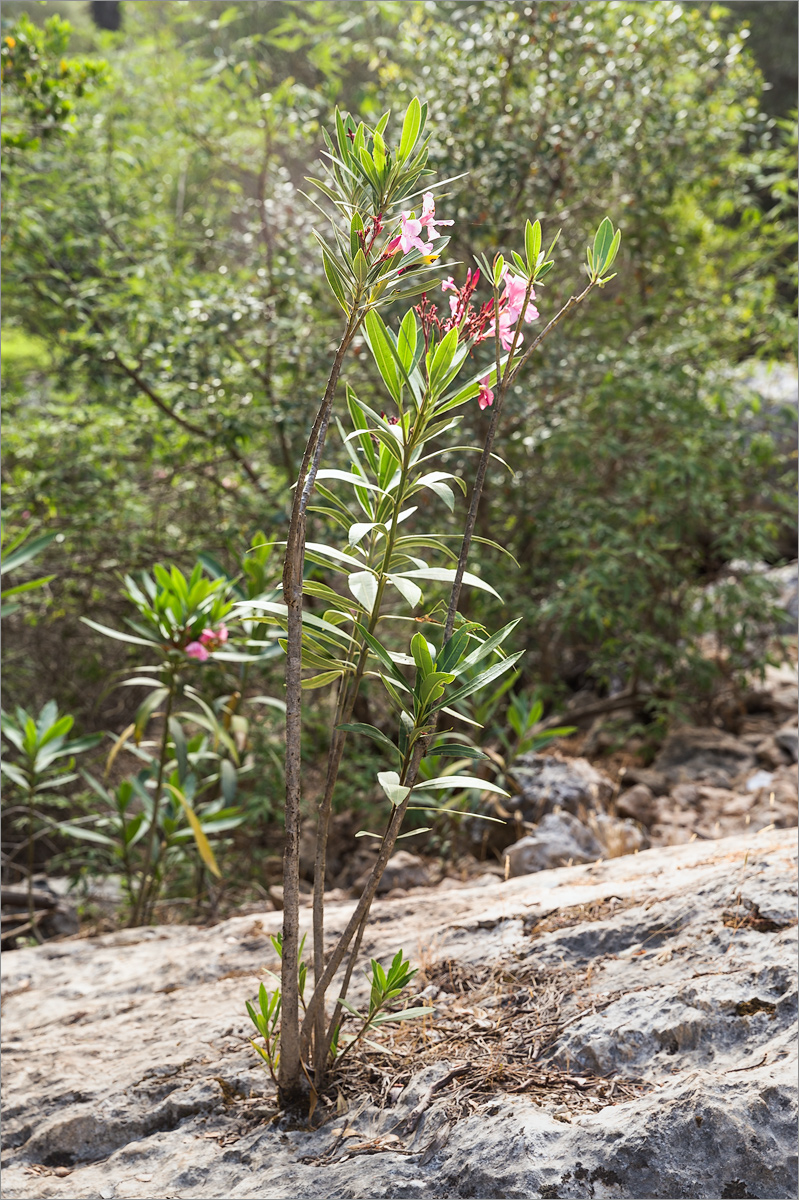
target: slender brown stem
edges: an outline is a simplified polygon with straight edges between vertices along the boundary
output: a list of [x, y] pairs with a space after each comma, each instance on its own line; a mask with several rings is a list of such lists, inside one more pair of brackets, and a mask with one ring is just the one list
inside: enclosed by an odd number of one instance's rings
[[35, 862], [34, 854], [35, 850], [35, 840], [34, 793], [31, 788], [28, 798], [29, 807], [28, 830], [28, 863], [27, 886], [27, 897], [29, 917], [32, 937], [41, 944], [42, 938], [37, 928], [33, 898], [33, 877]]
[[299, 853], [301, 809], [302, 586], [306, 514], [320, 460], [342, 362], [360, 321], [353, 311], [335, 356], [323, 398], [306, 446], [294, 496], [283, 573], [283, 589], [287, 612], [286, 713], [286, 791], [284, 869], [283, 875], [284, 907], [281, 994], [281, 1052], [279, 1072], [280, 1087], [285, 1100], [293, 1100], [299, 1091], [301, 1062], [299, 1028], [299, 999], [297, 975], [299, 944]]
[[145, 871], [130, 922], [131, 926], [136, 926], [143, 920], [148, 907], [156, 897], [156, 875], [152, 860], [162, 792], [169, 728], [175, 685], [174, 674], [170, 678], [161, 742], [160, 755], [153, 804], [152, 816], [147, 836], [145, 851]]
[[[324, 970], [324, 892], [326, 868], [326, 856], [333, 796], [347, 735], [337, 727], [351, 720], [368, 659], [368, 646], [364, 640], [361, 644], [354, 677], [343, 679], [336, 707], [324, 794], [318, 809], [313, 908], [314, 970], [315, 985], [321, 978]], [[368, 626], [369, 632], [373, 634], [379, 621], [384, 591], [396, 540], [399, 514], [405, 499], [407, 478], [414, 441], [410, 436], [405, 438], [400, 480], [395, 494], [391, 524], [386, 541], [376, 594]], [[326, 1016], [324, 1001], [317, 1012], [314, 1036], [314, 1069], [318, 1087], [323, 1083], [334, 1025], [325, 1033]], [[349, 962], [347, 984], [351, 973], [357, 948]]]

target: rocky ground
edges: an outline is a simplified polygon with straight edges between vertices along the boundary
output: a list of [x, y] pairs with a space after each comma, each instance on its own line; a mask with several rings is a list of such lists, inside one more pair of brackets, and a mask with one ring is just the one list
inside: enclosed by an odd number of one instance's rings
[[[206, 929], [170, 925], [21, 949], [3, 956], [4, 1196], [73, 1198], [306, 1197], [323, 1200], [363, 1197], [737, 1197], [796, 1197], [796, 832], [766, 828], [737, 837], [704, 840], [503, 880], [486, 876], [479, 886], [425, 888], [377, 902], [367, 952], [384, 960], [400, 946], [420, 965], [417, 990], [436, 1011], [422, 1023], [397, 1026], [391, 1056], [372, 1051], [353, 1061], [313, 1115], [314, 1130], [275, 1121], [272, 1088], [251, 1047], [244, 1003], [276, 962], [268, 936], [279, 928], [279, 913], [247, 914]], [[330, 907], [330, 935], [346, 921], [352, 902], [333, 900]]]

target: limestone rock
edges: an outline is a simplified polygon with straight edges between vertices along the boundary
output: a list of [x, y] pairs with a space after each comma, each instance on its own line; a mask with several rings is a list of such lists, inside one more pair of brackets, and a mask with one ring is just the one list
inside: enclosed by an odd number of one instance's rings
[[673, 783], [698, 781], [717, 787], [730, 787], [737, 778], [754, 767], [755, 759], [751, 746], [714, 727], [696, 727], [684, 726], [677, 729], [668, 736], [653, 765]]
[[792, 763], [796, 763], [799, 756], [799, 730], [795, 722], [788, 722], [779, 729], [774, 736], [775, 741], [779, 747], [788, 757], [788, 761]]
[[[244, 915], [207, 929], [178, 926], [134, 930], [13, 951], [4, 955], [4, 1194], [19, 1200], [151, 1200], [155, 1197], [340, 1200], [344, 1197], [495, 1200], [497, 1196], [574, 1198], [759, 1197], [792, 1200], [796, 1197], [796, 837], [776, 829], [747, 837], [678, 846], [468, 889], [423, 891], [377, 905], [366, 951], [385, 963], [401, 944], [418, 963], [420, 946], [440, 982], [419, 990], [437, 1008], [418, 1044], [419, 1069], [389, 1060], [402, 1077], [381, 1108], [360, 1093], [347, 1096], [351, 1109], [317, 1128], [275, 1122], [271, 1084], [252, 1051], [243, 1000], [256, 994], [265, 969], [279, 968], [268, 936], [280, 929], [280, 914]], [[444, 1054], [430, 1061], [437, 1021], [479, 1022], [469, 997], [476, 978], [493, 964], [496, 981], [525, 970], [559, 988], [558, 1013], [544, 1061], [531, 1057], [525, 1078], [510, 1092], [498, 1074], [494, 1093], [472, 1092], [465, 1074], [430, 1095], [456, 1064]], [[490, 1029], [519, 1021], [543, 989], [492, 982], [483, 997]], [[326, 927], [332, 937], [348, 922], [353, 903], [331, 904]], [[356, 970], [352, 1002], [363, 1004], [369, 986]], [[457, 995], [447, 989], [451, 971], [461, 980]], [[426, 1096], [429, 1103], [411, 1130], [412, 1116]], [[547, 1083], [559, 1067], [560, 1087]]]
[[427, 886], [432, 882], [427, 866], [421, 858], [405, 850], [399, 850], [388, 861], [378, 889], [380, 894], [387, 893], [397, 889], [407, 890], [413, 888]]
[[505, 853], [511, 877], [530, 874], [571, 863], [585, 863], [594, 861], [603, 855], [602, 847], [597, 838], [578, 818], [567, 812], [546, 813], [532, 834], [524, 837], [508, 848]]
[[524, 820], [536, 822], [545, 814], [550, 813], [557, 807], [576, 815], [582, 810], [603, 809], [613, 796], [614, 788], [612, 781], [583, 758], [562, 759], [553, 755], [526, 754], [514, 764], [513, 773], [519, 781], [522, 791], [507, 802], [507, 807], [520, 813]]
[[648, 786], [639, 783], [621, 793], [616, 802], [616, 810], [619, 815], [637, 821], [646, 826], [653, 824], [657, 816], [657, 807], [654, 794]]
[[591, 815], [590, 826], [596, 833], [606, 857], [611, 858], [637, 853], [649, 846], [649, 839], [632, 820], [622, 820], [608, 814], [599, 813]]

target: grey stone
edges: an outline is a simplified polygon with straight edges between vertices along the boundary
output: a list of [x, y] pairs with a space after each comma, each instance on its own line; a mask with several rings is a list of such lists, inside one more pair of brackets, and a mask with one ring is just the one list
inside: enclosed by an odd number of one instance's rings
[[620, 816], [630, 818], [646, 826], [653, 824], [658, 816], [654, 793], [648, 786], [639, 783], [621, 793], [616, 802], [616, 811]]
[[407, 851], [399, 850], [388, 861], [378, 889], [380, 894], [390, 892], [396, 889], [406, 890], [429, 885], [431, 881], [427, 866], [421, 858]]
[[521, 785], [521, 793], [507, 801], [507, 807], [520, 813], [524, 820], [536, 822], [545, 814], [558, 807], [576, 815], [581, 811], [604, 808], [613, 796], [614, 786], [611, 780], [583, 758], [562, 759], [553, 755], [526, 754], [520, 757], [514, 765], [513, 773]]
[[624, 786], [640, 784], [649, 788], [655, 797], [668, 794], [671, 784], [665, 773], [650, 768], [636, 767], [628, 767], [623, 775]]
[[519, 840], [505, 851], [510, 876], [515, 877], [562, 866], [568, 863], [585, 863], [593, 861], [602, 856], [603, 849], [597, 838], [578, 818], [567, 812], [546, 813], [533, 833]]
[[615, 858], [625, 855], [637, 853], [649, 846], [649, 841], [638, 825], [628, 819], [620, 819], [609, 814], [591, 814], [589, 819], [590, 827], [596, 834], [602, 847], [604, 857]]
[[713, 727], [699, 727], [683, 726], [670, 733], [653, 764], [655, 769], [663, 774], [671, 783], [699, 782], [718, 787], [730, 787], [734, 780], [754, 767], [756, 759], [751, 747], [731, 735]]
[[[278, 967], [267, 936], [280, 928], [279, 913], [236, 917], [208, 930], [185, 926], [132, 930], [4, 954], [4, 1193], [15, 1200], [182, 1197], [198, 1200], [347, 1200], [410, 1197], [433, 1200], [560, 1197], [581, 1200], [752, 1197], [796, 1200], [796, 839], [794, 831], [765, 830], [757, 835], [648, 851], [593, 865], [554, 870], [474, 889], [420, 891], [391, 903], [378, 901], [365, 952], [385, 962], [398, 946], [444, 968], [495, 965], [562, 982], [560, 1024], [546, 1053], [528, 1067], [531, 1083], [561, 1068], [578, 1085], [598, 1069], [616, 1089], [590, 1109], [515, 1091], [471, 1096], [474, 1111], [457, 1103], [461, 1077], [436, 1092], [414, 1130], [406, 1131], [406, 1119], [455, 1064], [445, 1058], [420, 1066], [382, 1109], [353, 1092], [348, 1110], [312, 1132], [304, 1123], [272, 1122], [272, 1087], [251, 1050], [243, 999], [256, 993], [264, 969]], [[468, 1022], [469, 997], [431, 988], [431, 1031], [450, 1005]], [[332, 937], [347, 923], [353, 904], [331, 904], [326, 927]], [[353, 1002], [362, 1004], [369, 987], [357, 970]], [[504, 1012], [498, 995], [490, 1025]]]
[[796, 725], [786, 724], [779, 729], [774, 736], [774, 740], [782, 751], [787, 755], [790, 762], [796, 763], [799, 758], [799, 730]]

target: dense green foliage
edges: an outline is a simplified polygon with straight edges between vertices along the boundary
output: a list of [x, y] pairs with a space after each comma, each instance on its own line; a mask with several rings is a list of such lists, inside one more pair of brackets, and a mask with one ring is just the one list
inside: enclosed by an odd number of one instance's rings
[[[762, 584], [748, 575], [707, 593], [733, 561], [779, 561], [788, 525], [783, 444], [775, 421], [753, 432], [745, 407], [728, 402], [727, 377], [742, 360], [794, 355], [795, 133], [761, 112], [761, 78], [732, 17], [716, 7], [614, 0], [367, 3], [181, 3], [128, 0], [120, 34], [99, 34], [82, 18], [73, 45], [58, 21], [37, 33], [33, 24], [68, 6], [5, 4], [3, 26], [5, 519], [9, 536], [57, 534], [29, 570], [55, 577], [6, 620], [7, 702], [37, 709], [53, 695], [90, 729], [126, 727], [138, 706], [130, 691], [110, 689], [115, 673], [141, 661], [135, 649], [88, 630], [81, 616], [118, 629], [128, 611], [118, 578], [168, 561], [188, 572], [203, 553], [234, 576], [257, 532], [285, 536], [288, 494], [324, 381], [340, 317], [311, 234], [322, 222], [304, 184], [335, 103], [371, 120], [420, 92], [429, 99], [430, 153], [440, 179], [453, 175], [446, 202], [456, 258], [497, 252], [528, 214], [563, 232], [556, 283], [537, 294], [544, 321], [579, 284], [581, 250], [604, 211], [612, 212], [625, 234], [615, 281], [591, 300], [580, 322], [560, 327], [508, 399], [498, 449], [511, 468], [490, 475], [478, 532], [509, 547], [521, 566], [485, 547], [483, 571], [521, 622], [519, 644], [529, 644], [522, 682], [558, 699], [577, 688], [642, 688], [653, 712], [708, 701], [720, 681], [762, 661], [762, 649], [749, 635], [768, 603]], [[377, 376], [362, 345], [347, 379], [368, 404]], [[280, 667], [261, 662], [246, 679], [249, 690], [280, 696]], [[468, 481], [471, 462], [455, 449], [442, 468]], [[490, 618], [491, 596], [475, 591], [467, 615]], [[483, 416], [474, 405], [463, 422], [475, 441]], [[208, 700], [231, 690], [209, 668]], [[247, 736], [274, 741], [254, 717]], [[262, 585], [278, 583], [277, 560]], [[721, 654], [704, 653], [709, 633]], [[23, 70], [22, 49], [37, 69]]]

